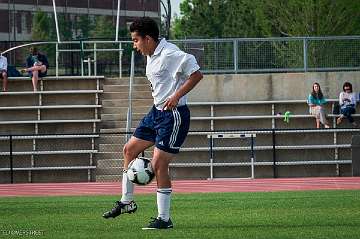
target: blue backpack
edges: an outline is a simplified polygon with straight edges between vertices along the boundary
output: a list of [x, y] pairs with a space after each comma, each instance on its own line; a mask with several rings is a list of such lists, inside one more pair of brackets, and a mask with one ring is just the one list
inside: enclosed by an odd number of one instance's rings
[[8, 65], [7, 69], [7, 73], [8, 77], [19, 77], [23, 75], [13, 66], [9, 65]]

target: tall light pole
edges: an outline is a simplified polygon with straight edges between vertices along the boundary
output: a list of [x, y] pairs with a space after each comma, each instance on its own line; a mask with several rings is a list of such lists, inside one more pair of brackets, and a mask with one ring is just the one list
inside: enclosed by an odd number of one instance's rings
[[160, 0], [160, 2], [162, 5], [164, 9], [165, 13], [164, 15], [165, 19], [165, 23], [166, 31], [165, 38], [168, 39], [170, 38], [170, 34], [171, 18], [171, 4], [170, 0], [167, 0], [167, 8], [165, 5], [163, 0]]
[[58, 24], [57, 13], [55, 0], [53, 0], [53, 8], [54, 14], [55, 24], [57, 36], [57, 42], [60, 42], [60, 40], [59, 28]]
[[120, 14], [121, 0], [118, 0], [117, 10], [117, 14], [116, 25], [115, 41], [118, 41], [119, 23], [120, 19]]

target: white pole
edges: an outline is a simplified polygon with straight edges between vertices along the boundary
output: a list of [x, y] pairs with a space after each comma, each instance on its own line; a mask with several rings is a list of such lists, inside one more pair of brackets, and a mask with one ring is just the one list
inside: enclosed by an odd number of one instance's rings
[[116, 29], [116, 33], [115, 40], [117, 43], [118, 39], [119, 25], [120, 12], [120, 8], [121, 0], [118, 0], [117, 14]]
[[132, 123], [132, 92], [134, 76], [134, 63], [135, 65], [134, 58], [134, 51], [132, 51], [131, 56], [131, 62], [130, 75], [129, 90], [129, 94], [128, 101], [129, 105], [127, 113], [126, 132], [127, 132], [126, 136], [126, 140], [127, 142], [130, 138], [129, 132], [131, 131]]
[[56, 77], [60, 76], [59, 75], [59, 69], [58, 71], [59, 65], [59, 45], [60, 44], [56, 43]]
[[58, 22], [56, 8], [55, 0], [52, 1], [53, 3], [54, 14], [55, 22], [57, 36], [57, 40], [60, 44], [60, 37], [59, 33]]

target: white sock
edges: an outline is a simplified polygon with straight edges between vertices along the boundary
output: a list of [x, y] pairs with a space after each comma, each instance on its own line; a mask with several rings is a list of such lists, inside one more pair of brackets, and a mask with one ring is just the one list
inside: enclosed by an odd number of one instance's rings
[[164, 221], [168, 221], [170, 217], [170, 204], [172, 188], [158, 188], [157, 191], [157, 200], [158, 214], [158, 218], [160, 218], [164, 220]]
[[126, 172], [123, 172], [122, 183], [122, 196], [120, 201], [126, 203], [127, 203], [133, 200], [134, 185], [133, 184], [128, 178]]

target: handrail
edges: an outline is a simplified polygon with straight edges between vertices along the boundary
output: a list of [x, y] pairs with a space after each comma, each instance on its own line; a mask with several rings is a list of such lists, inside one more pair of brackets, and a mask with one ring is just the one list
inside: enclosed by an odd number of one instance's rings
[[[59, 42], [54, 41], [34, 42], [28, 43], [20, 45], [13, 47], [1, 52], [1, 56], [6, 53], [13, 51], [17, 49], [29, 46], [37, 45], [50, 44], [56, 44], [55, 65], [55, 69], [56, 75], [58, 78], [59, 70], [59, 52], [79, 52], [82, 54], [84, 52], [93, 52], [95, 58], [91, 62], [93, 62], [95, 71], [94, 74], [97, 75], [96, 68], [97, 61], [96, 56], [96, 52], [119, 52], [119, 68], [121, 69], [123, 51], [125, 50], [120, 47], [124, 41], [86, 41], [81, 40], [77, 41], [67, 41]], [[80, 49], [74, 49], [70, 50], [64, 49], [59, 49], [59, 44], [81, 44]], [[97, 48], [96, 43], [108, 43], [119, 44], [119, 48]], [[83, 64], [86, 60], [88, 63], [88, 68], [89, 76], [91, 71], [91, 67], [90, 59], [85, 59], [85, 60], [81, 57], [81, 75], [84, 76]], [[93, 44], [93, 49], [83, 49], [84, 44]], [[122, 77], [121, 72], [119, 72], [119, 76]]]
[[[297, 103], [307, 103], [307, 100], [305, 99], [298, 99], [294, 100], [275, 100], [255, 101], [232, 101], [212, 102], [188, 102], [187, 105], [192, 106], [211, 105], [240, 105], [259, 104], [285, 104], [290, 103], [288, 104]], [[327, 99], [327, 102], [338, 102], [338, 99]]]
[[57, 44], [57, 42], [47, 41], [43, 42], [36, 42], [28, 43], [13, 47], [6, 50], [1, 53], [2, 56], [4, 54], [10, 52], [16, 49], [28, 46], [34, 45], [49, 44]]

